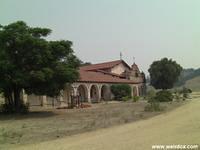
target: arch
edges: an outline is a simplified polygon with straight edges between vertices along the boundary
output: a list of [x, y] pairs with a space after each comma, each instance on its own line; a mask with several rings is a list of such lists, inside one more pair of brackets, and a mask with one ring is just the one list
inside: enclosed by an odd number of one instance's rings
[[88, 91], [86, 85], [82, 84], [78, 86], [77, 91], [79, 93], [77, 93], [79, 96], [80, 101], [83, 102], [88, 102]]
[[97, 85], [92, 85], [90, 89], [90, 96], [91, 102], [98, 102], [99, 98], [99, 90]]
[[101, 90], [101, 99], [104, 100], [110, 100], [111, 96], [110, 89], [108, 85], [102, 85]]

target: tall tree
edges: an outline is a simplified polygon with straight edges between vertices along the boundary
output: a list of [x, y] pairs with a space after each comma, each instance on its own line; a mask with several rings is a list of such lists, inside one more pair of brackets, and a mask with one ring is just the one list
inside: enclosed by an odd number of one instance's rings
[[153, 86], [157, 89], [168, 89], [172, 88], [174, 84], [178, 79], [182, 70], [182, 67], [174, 61], [171, 59], [164, 58], [158, 61], [154, 61], [151, 65], [148, 71], [149, 71], [151, 80], [150, 82], [152, 86]]
[[78, 79], [78, 69], [80, 62], [78, 58], [74, 54], [71, 41], [48, 41], [44, 38], [51, 33], [51, 30], [46, 28], [38, 28], [29, 27], [26, 23], [22, 21], [18, 21], [5, 26], [0, 26], [0, 88], [6, 98], [6, 103], [11, 106], [17, 112], [19, 112], [20, 106], [23, 104], [20, 98], [20, 94], [24, 88], [26, 93], [31, 94], [42, 95], [55, 96], [59, 95], [61, 90], [65, 87], [66, 83], [71, 83]]

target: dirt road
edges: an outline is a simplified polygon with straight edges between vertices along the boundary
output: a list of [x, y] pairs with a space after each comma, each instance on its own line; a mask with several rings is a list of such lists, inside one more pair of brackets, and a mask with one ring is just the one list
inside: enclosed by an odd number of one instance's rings
[[162, 114], [152, 118], [120, 126], [113, 127], [105, 129], [102, 129], [92, 132], [85, 133], [61, 139], [49, 141], [34, 145], [27, 145], [22, 147], [18, 147], [17, 149], [32, 150], [78, 150], [150, 150], [152, 145], [157, 144], [200, 144], [200, 97], [192, 100], [186, 104], [170, 112]]

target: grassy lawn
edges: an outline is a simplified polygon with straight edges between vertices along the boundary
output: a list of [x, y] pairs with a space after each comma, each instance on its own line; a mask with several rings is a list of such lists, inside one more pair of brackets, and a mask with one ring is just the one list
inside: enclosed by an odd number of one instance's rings
[[20, 150], [22, 149], [26, 150], [27, 149], [33, 150], [37, 149], [44, 149], [53, 150], [57, 149], [64, 150], [89, 150], [87, 149], [96, 150], [103, 150], [101, 149], [110, 150], [127, 150], [131, 149], [138, 150], [147, 150], [151, 149], [151, 145], [156, 144], [200, 144], [200, 108], [200, 98], [195, 98], [189, 101], [188, 103], [170, 111], [161, 114], [154, 117], [123, 125], [104, 129], [100, 129], [96, 131], [90, 132], [85, 133], [50, 141], [40, 143], [36, 144], [32, 144], [18, 147]]
[[[130, 102], [113, 102], [107, 103], [93, 104], [91, 108], [67, 110], [65, 109], [61, 110], [51, 109], [45, 108], [47, 109], [36, 107], [31, 109], [31, 113], [27, 115], [15, 116], [0, 116], [0, 149], [13, 148], [20, 145], [33, 144], [58, 139], [69, 136], [98, 129], [105, 128], [138, 120], [145, 119], [159, 114], [162, 112], [144, 112], [144, 108], [146, 104], [145, 100], [136, 103]], [[167, 111], [176, 107], [182, 105], [182, 103], [173, 103], [173, 105], [166, 103], [163, 105], [168, 106], [166, 110]]]

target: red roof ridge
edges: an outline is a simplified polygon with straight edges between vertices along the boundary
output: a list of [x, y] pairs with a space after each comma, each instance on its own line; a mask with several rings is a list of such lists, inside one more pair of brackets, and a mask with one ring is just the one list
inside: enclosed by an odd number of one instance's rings
[[120, 83], [135, 84], [140, 82], [137, 82], [123, 78], [117, 77], [119, 76], [114, 76], [109, 74], [105, 74], [102, 72], [95, 71], [79, 70], [80, 76], [79, 80], [76, 82], [88, 82], [103, 83]]
[[122, 60], [115, 60], [111, 61], [108, 61], [100, 63], [90, 64], [91, 65], [97, 65], [110, 63], [118, 62], [122, 62]]
[[93, 64], [81, 67], [79, 68], [82, 70], [95, 70], [106, 69], [114, 67], [116, 65], [121, 64], [119, 63], [124, 63], [129, 69], [130, 67], [125, 61], [121, 60], [116, 60], [114, 61], [105, 62], [101, 63]]

